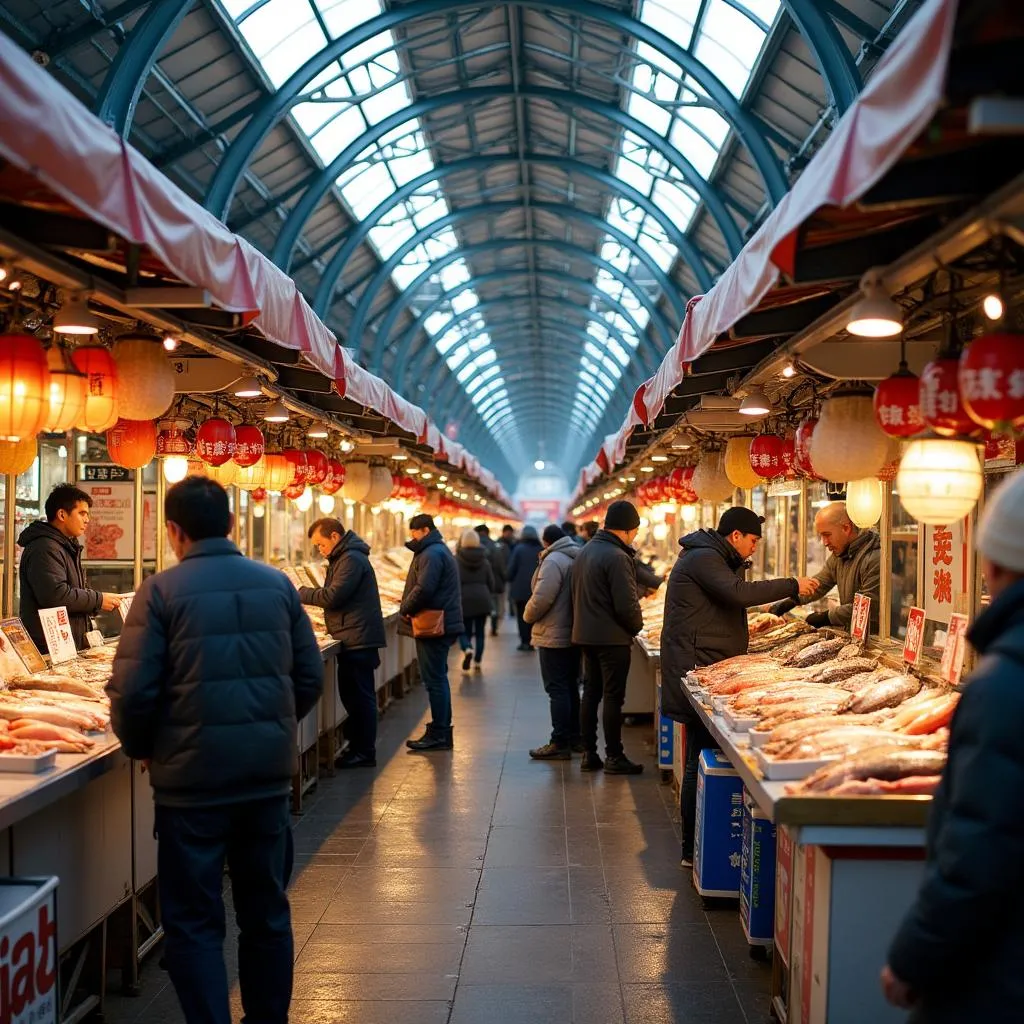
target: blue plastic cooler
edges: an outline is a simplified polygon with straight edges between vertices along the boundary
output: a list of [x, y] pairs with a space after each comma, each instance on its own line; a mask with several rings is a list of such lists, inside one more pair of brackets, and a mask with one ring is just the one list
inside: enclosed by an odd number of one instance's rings
[[743, 930], [749, 944], [767, 946], [772, 944], [774, 929], [776, 844], [776, 828], [773, 822], [758, 808], [749, 795], [744, 793], [743, 840], [741, 863], [740, 913]]
[[743, 784], [736, 771], [719, 749], [706, 749], [700, 754], [697, 785], [696, 830], [694, 848], [694, 885], [702, 897], [739, 897], [743, 831]]

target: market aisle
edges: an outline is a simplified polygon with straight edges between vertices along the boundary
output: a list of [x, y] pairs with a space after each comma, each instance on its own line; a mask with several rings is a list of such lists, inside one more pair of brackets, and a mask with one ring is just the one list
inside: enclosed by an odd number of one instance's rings
[[[767, 1020], [768, 969], [750, 961], [735, 908], [705, 912], [678, 864], [679, 843], [671, 793], [652, 769], [649, 725], [626, 730], [627, 753], [645, 763], [645, 775], [635, 778], [582, 775], [578, 762], [531, 763], [526, 750], [548, 738], [547, 708], [534, 655], [515, 652], [514, 624], [505, 621], [502, 636], [488, 649], [483, 675], [461, 675], [453, 654], [455, 755], [406, 755], [403, 741], [426, 716], [422, 689], [394, 705], [382, 721], [379, 769], [323, 781], [295, 828], [297, 863], [292, 895], [297, 957], [292, 1024], [546, 1024], [669, 1024], [734, 1024]], [[145, 969], [142, 999], [112, 998], [106, 1019], [114, 1024], [178, 1022], [181, 1017], [164, 973], [152, 961]]]

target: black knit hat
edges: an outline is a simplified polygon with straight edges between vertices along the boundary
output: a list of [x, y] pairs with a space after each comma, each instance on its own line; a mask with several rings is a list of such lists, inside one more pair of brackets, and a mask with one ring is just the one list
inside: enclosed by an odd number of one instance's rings
[[728, 536], [735, 531], [758, 537], [762, 537], [762, 525], [765, 520], [750, 509], [742, 506], [734, 506], [723, 513], [716, 531], [723, 536]]
[[640, 526], [640, 516], [632, 503], [626, 500], [617, 500], [610, 505], [606, 513], [604, 524], [604, 529], [626, 532], [636, 529]]

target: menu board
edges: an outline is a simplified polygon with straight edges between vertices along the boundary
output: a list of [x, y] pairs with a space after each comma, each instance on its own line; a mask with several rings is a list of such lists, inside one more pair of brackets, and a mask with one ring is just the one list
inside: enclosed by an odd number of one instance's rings
[[[82, 481], [78, 486], [92, 497], [93, 504], [90, 510], [90, 522], [84, 537], [84, 558], [88, 561], [131, 561], [134, 557], [135, 531], [134, 500], [134, 484], [130, 482], [112, 481]], [[155, 559], [155, 495], [145, 493], [143, 501], [143, 557], [148, 560]]]
[[19, 618], [10, 618], [0, 622], [0, 631], [16, 652], [24, 667], [31, 673], [41, 673], [47, 670], [46, 663], [38, 649]]

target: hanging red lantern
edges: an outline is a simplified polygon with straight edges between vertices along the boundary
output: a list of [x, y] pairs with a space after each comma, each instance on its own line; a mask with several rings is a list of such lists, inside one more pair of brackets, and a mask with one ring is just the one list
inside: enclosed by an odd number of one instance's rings
[[1004, 430], [1024, 428], [1024, 336], [1002, 332], [976, 338], [963, 352], [959, 360], [958, 379], [961, 398], [964, 409], [974, 422], [990, 430]]
[[817, 417], [808, 417], [798, 426], [794, 438], [794, 456], [793, 463], [794, 471], [803, 476], [815, 479], [820, 479], [814, 470], [810, 457], [810, 447], [813, 434], [818, 422]]
[[201, 460], [211, 466], [220, 466], [232, 459], [237, 447], [235, 428], [230, 422], [220, 417], [213, 417], [201, 424], [196, 435], [196, 453]]
[[750, 445], [749, 460], [752, 469], [760, 477], [770, 479], [779, 475], [785, 471], [782, 460], [785, 444], [782, 438], [772, 434], [761, 434], [754, 437]]
[[685, 475], [685, 467], [677, 467], [672, 470], [668, 476], [668, 490], [672, 500], [680, 501], [684, 498], [686, 490]]
[[27, 334], [0, 334], [0, 439], [13, 440], [32, 438], [42, 429], [49, 414], [50, 404], [49, 384], [50, 374], [46, 351], [38, 340]]
[[293, 484], [284, 488], [282, 492], [283, 496], [287, 499], [294, 500], [300, 497], [305, 491], [305, 486], [304, 482], [299, 484]]
[[292, 475], [288, 484], [292, 486], [300, 484], [304, 485], [307, 481], [308, 467], [307, 457], [305, 452], [297, 449], [284, 449], [281, 453], [288, 463], [292, 470]]
[[782, 448], [780, 458], [780, 464], [782, 467], [782, 475], [787, 476], [792, 476], [795, 471], [795, 441], [793, 437], [782, 438]]
[[96, 345], [87, 345], [72, 350], [71, 357], [74, 367], [89, 379], [84, 414], [76, 425], [80, 430], [90, 433], [101, 433], [114, 426], [118, 418], [118, 400], [119, 390], [116, 366], [110, 353], [106, 348]]
[[187, 457], [193, 453], [195, 448], [193, 424], [190, 420], [181, 418], [160, 420], [157, 424], [156, 449], [156, 455], [160, 457], [177, 456]]
[[148, 420], [133, 420], [119, 419], [115, 426], [106, 431], [106, 443], [108, 452], [113, 463], [128, 469], [139, 469], [145, 466], [155, 457], [157, 448], [157, 434], [155, 422]]
[[331, 457], [328, 461], [328, 473], [325, 479], [321, 485], [321, 491], [326, 495], [334, 495], [342, 487], [345, 477], [345, 469], [343, 463]]
[[920, 407], [925, 424], [941, 436], [971, 435], [978, 431], [978, 425], [968, 414], [962, 403], [959, 386], [959, 358], [944, 355], [926, 365], [920, 379]]
[[874, 394], [873, 405], [876, 421], [883, 432], [892, 437], [910, 437], [923, 431], [925, 426], [920, 403], [920, 379], [908, 369], [906, 362], [901, 362], [897, 372], [879, 383]]
[[263, 487], [254, 489], [250, 492], [251, 500], [256, 503], [259, 504], [263, 503], [267, 497], [267, 490]]
[[243, 424], [235, 428], [235, 435], [236, 445], [233, 460], [239, 466], [244, 468], [255, 465], [265, 453], [265, 440], [263, 432], [255, 425]]
[[306, 482], [314, 486], [319, 486], [327, 479], [329, 471], [329, 459], [325, 454], [317, 450], [310, 449], [305, 451], [307, 463]]

